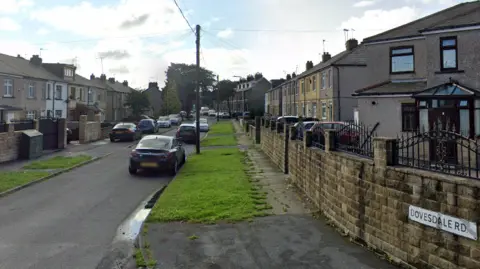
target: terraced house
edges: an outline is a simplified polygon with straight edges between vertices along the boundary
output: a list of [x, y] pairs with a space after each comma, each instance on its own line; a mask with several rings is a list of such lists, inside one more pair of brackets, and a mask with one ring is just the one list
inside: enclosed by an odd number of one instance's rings
[[352, 38], [346, 42], [346, 50], [332, 57], [328, 52], [323, 53], [321, 63], [309, 68], [305, 71], [296, 77], [299, 96], [295, 98], [296, 106], [300, 106], [298, 110], [299, 115], [307, 117], [315, 117], [322, 120], [335, 121], [342, 121], [353, 120], [353, 111], [356, 106], [356, 101], [350, 96], [358, 87], [358, 85], [367, 85], [366, 75], [367, 68], [365, 57], [365, 50], [363, 46], [358, 46], [358, 41]]
[[11, 56], [0, 53], [0, 79], [3, 83], [3, 90], [0, 96], [0, 121], [5, 121], [18, 120], [28, 118], [36, 118], [40, 116], [57, 115], [55, 116], [64, 117], [66, 113], [65, 104], [66, 96], [65, 92], [67, 82], [60, 77], [56, 76], [48, 71], [42, 64], [42, 59], [37, 55], [32, 56], [30, 60], [25, 59], [20, 56]]
[[380, 135], [391, 136], [420, 129], [427, 130], [435, 125], [444, 128], [448, 125], [468, 137], [480, 136], [480, 1], [474, 1], [457, 5], [377, 35], [364, 39], [363, 44], [366, 48], [369, 86], [358, 89], [354, 95], [358, 98], [357, 113], [359, 120], [369, 125], [379, 124], [377, 131]]
[[104, 73], [99, 77], [91, 77], [91, 80], [94, 81], [106, 89], [106, 104], [105, 121], [119, 121], [130, 116], [130, 110], [125, 105], [127, 98], [128, 94], [135, 90], [128, 86], [128, 81], [119, 82], [115, 80], [115, 78], [111, 77], [107, 79], [106, 75]]

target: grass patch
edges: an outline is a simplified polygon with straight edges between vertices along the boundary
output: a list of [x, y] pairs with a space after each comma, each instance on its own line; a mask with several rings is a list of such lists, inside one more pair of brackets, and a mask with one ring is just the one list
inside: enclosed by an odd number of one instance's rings
[[12, 171], [8, 172], [0, 172], [0, 193], [16, 187], [26, 184], [49, 175], [49, 172], [41, 171]]
[[266, 206], [261, 202], [266, 198], [251, 183], [245, 169], [245, 155], [236, 148], [205, 150], [199, 155], [194, 155], [189, 158], [186, 165], [173, 181], [169, 185], [159, 199], [148, 217], [147, 222], [154, 222], [185, 221], [191, 222], [212, 223], [223, 220], [228, 221], [238, 221], [264, 215], [262, 211]]
[[228, 134], [233, 134], [235, 133], [233, 125], [230, 121], [222, 121], [212, 125], [209, 132], [209, 135], [214, 135], [223, 134], [227, 135]]
[[201, 146], [233, 146], [237, 145], [237, 142], [234, 136], [232, 135], [227, 135], [223, 136], [208, 136], [203, 140], [201, 142]]
[[44, 160], [39, 161], [35, 161], [25, 166], [24, 165], [24, 169], [63, 169], [71, 167], [86, 161], [88, 161], [92, 159], [92, 157], [87, 155], [79, 155], [77, 156], [67, 156], [69, 157], [62, 156], [58, 156], [54, 157]]
[[138, 248], [136, 248], [135, 251], [134, 256], [136, 263], [137, 267], [145, 267], [146, 265], [146, 263], [143, 257], [141, 250]]

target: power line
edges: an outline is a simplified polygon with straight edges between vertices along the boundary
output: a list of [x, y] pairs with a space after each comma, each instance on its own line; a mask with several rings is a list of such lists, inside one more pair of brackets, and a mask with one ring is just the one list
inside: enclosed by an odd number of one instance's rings
[[[343, 30], [325, 30], [313, 29], [309, 30], [301, 29], [247, 29], [229, 28], [230, 30], [238, 32], [271, 32], [288, 33], [286, 32], [293, 33], [336, 33], [341, 31]], [[357, 31], [385, 31], [385, 29], [361, 29]], [[210, 31], [224, 31], [227, 29], [221, 29], [209, 28]]]
[[195, 30], [193, 28], [190, 24], [186, 17], [185, 16], [182, 9], [181, 9], [176, 0], [173, 0], [178, 9], [182, 16], [184, 20], [185, 20], [192, 32], [193, 33], [195, 34]]

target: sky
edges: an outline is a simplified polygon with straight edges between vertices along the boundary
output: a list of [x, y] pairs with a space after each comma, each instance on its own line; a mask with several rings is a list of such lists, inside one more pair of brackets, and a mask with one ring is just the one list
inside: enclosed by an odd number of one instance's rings
[[284, 77], [288, 73], [305, 71], [305, 64], [309, 59], [316, 64], [320, 62], [322, 52], [326, 51], [333, 55], [344, 50], [346, 37], [361, 40], [464, 1], [450, 0], [294, 0], [177, 0], [178, 8], [173, 0], [2, 0], [0, 7], [0, 53], [29, 58], [34, 54], [41, 55], [43, 62], [52, 63], [60, 62], [77, 65], [77, 74], [88, 77], [92, 74], [98, 76], [103, 73], [120, 81], [127, 80], [132, 87], [145, 89], [150, 81], [164, 84], [166, 70], [171, 62], [195, 64], [195, 36], [189, 25], [194, 29], [197, 24], [201, 26], [201, 51], [200, 64], [224, 79], [238, 80], [238, 76], [243, 77], [260, 71], [268, 80]]

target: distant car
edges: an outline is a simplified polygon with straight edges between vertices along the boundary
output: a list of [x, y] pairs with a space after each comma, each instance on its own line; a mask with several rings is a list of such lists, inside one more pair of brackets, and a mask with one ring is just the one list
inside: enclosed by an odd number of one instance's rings
[[170, 136], [154, 135], [148, 135], [141, 139], [135, 149], [132, 150], [128, 169], [130, 174], [136, 174], [140, 168], [141, 169], [164, 171], [168, 171], [173, 176], [178, 172], [178, 168], [186, 162], [186, 153], [181, 142], [175, 138]]
[[[303, 121], [303, 125], [304, 131], [307, 131], [311, 129], [317, 122], [318, 121]], [[299, 132], [297, 134], [298, 139], [299, 138], [303, 138], [303, 131]], [[298, 122], [294, 124], [294, 127], [298, 129], [299, 128], [297, 128], [300, 123], [301, 122]]]
[[[209, 127], [208, 120], [204, 118], [200, 118], [199, 122], [200, 132], [207, 132], [209, 131]], [[194, 125], [196, 128], [196, 122], [195, 120]]]
[[341, 134], [337, 138], [339, 143], [341, 144], [353, 146], [358, 146], [360, 139], [360, 133], [358, 127], [347, 122], [318, 122], [312, 126], [310, 130], [312, 131], [314, 137], [313, 138], [314, 142], [324, 145], [325, 139], [325, 130], [330, 129], [335, 130]]
[[299, 121], [299, 117], [297, 116], [281, 116], [276, 119], [277, 122], [289, 124], [294, 124], [298, 122]]
[[172, 114], [167, 117], [170, 119], [171, 125], [180, 125], [181, 123], [181, 117], [178, 115], [176, 114]]
[[217, 115], [216, 111], [214, 110], [209, 110], [208, 113], [209, 116], [212, 117], [216, 117]]
[[138, 125], [138, 129], [144, 134], [153, 134], [157, 132], [158, 130], [158, 128], [154, 120], [150, 119], [143, 119], [139, 121]]
[[196, 129], [195, 125], [191, 124], [181, 124], [177, 130], [176, 135], [175, 137], [181, 141], [186, 143], [190, 143], [195, 144], [196, 142]]
[[140, 130], [138, 129], [134, 123], [117, 123], [112, 129], [109, 135], [110, 139], [111, 142], [115, 142], [117, 140], [124, 141], [122, 140], [134, 141], [140, 138], [141, 138], [142, 134]]
[[171, 123], [169, 117], [159, 117], [157, 121], [157, 126], [160, 128], [169, 128], [171, 127]]
[[230, 118], [230, 114], [227, 112], [220, 112], [220, 116], [219, 114], [220, 118], [221, 118], [225, 119]]

